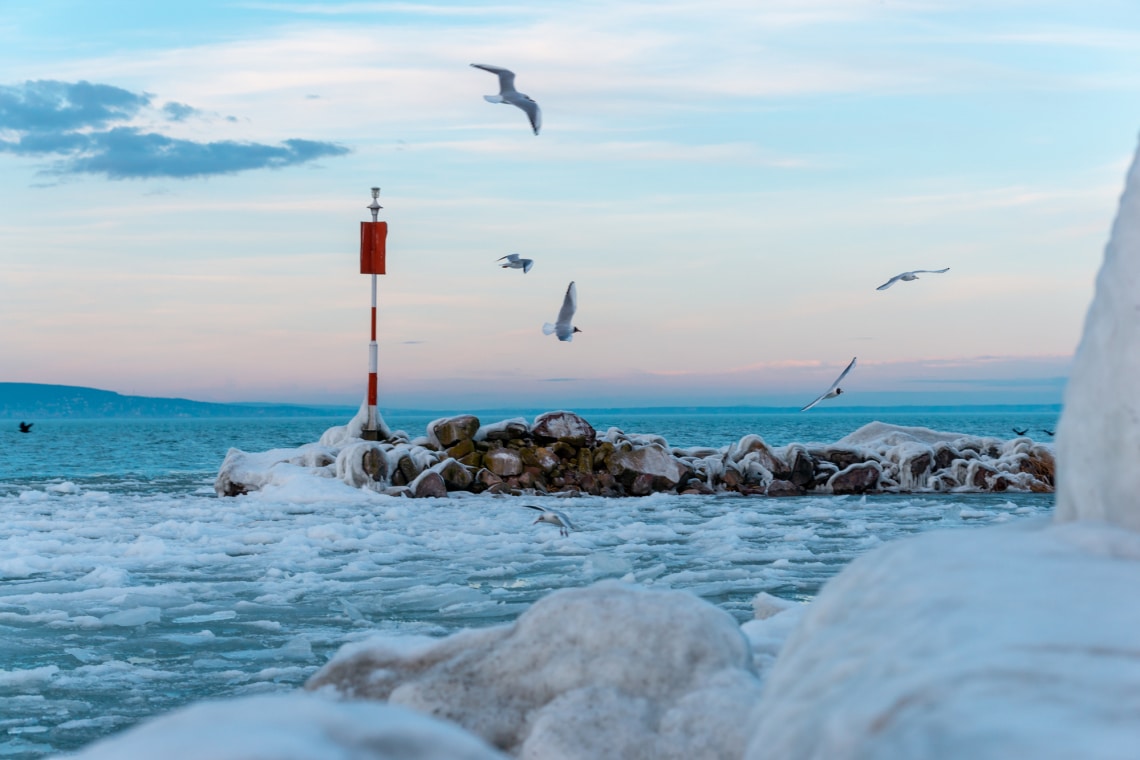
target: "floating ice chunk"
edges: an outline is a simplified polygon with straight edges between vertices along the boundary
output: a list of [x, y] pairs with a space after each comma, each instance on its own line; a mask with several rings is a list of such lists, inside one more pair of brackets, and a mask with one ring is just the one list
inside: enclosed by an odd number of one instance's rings
[[161, 621], [161, 609], [157, 607], [138, 607], [105, 615], [100, 618], [100, 622], [105, 626], [135, 627]]
[[125, 758], [163, 758], [167, 760], [310, 760], [314, 758], [354, 758], [374, 760], [506, 760], [503, 756], [469, 734], [448, 723], [403, 709], [369, 702], [336, 702], [314, 695], [297, 692], [199, 703], [151, 720], [120, 734], [96, 743], [70, 758], [77, 760], [121, 760]]

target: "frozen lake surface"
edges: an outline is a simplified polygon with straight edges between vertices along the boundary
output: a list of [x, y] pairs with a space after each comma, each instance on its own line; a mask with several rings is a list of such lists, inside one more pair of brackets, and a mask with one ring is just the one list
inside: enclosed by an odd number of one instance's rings
[[[234, 421], [45, 422], [37, 436], [5, 436], [0, 502], [6, 529], [0, 535], [0, 756], [29, 758], [80, 747], [147, 717], [200, 699], [295, 689], [341, 645], [375, 631], [439, 635], [509, 621], [549, 591], [618, 577], [650, 587], [687, 589], [744, 621], [752, 617], [751, 599], [760, 591], [794, 601], [813, 598], [819, 588], [851, 560], [885, 541], [936, 528], [969, 528], [1050, 513], [1052, 494], [810, 496], [784, 499], [658, 495], [639, 499], [466, 496], [444, 500], [402, 500], [344, 486], [334, 481], [302, 482], [273, 492], [219, 500], [211, 487], [219, 459], [211, 441], [240, 438]], [[257, 421], [241, 429], [249, 441], [233, 441], [251, 451], [314, 441], [323, 429], [344, 420]], [[564, 539], [549, 525], [532, 525], [533, 513], [523, 503], [557, 506], [569, 514], [579, 529]], [[728, 441], [754, 431], [728, 419]], [[13, 466], [15, 445], [27, 467]]]

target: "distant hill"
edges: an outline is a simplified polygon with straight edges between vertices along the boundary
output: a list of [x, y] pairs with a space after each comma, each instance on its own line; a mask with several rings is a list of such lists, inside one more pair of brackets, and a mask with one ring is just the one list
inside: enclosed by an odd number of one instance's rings
[[353, 415], [357, 407], [339, 406], [306, 406], [279, 404], [210, 403], [174, 398], [158, 398], [123, 395], [115, 392], [76, 386], [0, 382], [0, 419], [34, 421], [39, 419], [62, 418], [136, 418], [224, 417], [275, 417]]

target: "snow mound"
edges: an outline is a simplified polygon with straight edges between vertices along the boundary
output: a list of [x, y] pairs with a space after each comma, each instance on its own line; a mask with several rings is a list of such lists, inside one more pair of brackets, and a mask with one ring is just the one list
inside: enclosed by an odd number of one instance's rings
[[535, 603], [511, 625], [458, 633], [431, 645], [378, 641], [341, 651], [305, 685], [308, 689], [334, 692], [350, 699], [379, 699], [452, 720], [507, 753], [524, 758], [656, 758], [741, 757], [752, 729], [746, 720], [761, 691], [749, 644], [731, 615], [686, 592], [649, 590], [606, 580], [588, 587], [555, 592]]

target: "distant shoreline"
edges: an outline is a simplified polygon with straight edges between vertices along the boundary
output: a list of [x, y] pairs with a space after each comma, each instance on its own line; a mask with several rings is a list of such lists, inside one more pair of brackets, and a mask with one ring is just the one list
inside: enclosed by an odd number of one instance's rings
[[[321, 417], [354, 416], [360, 405], [317, 405], [245, 402], [217, 403], [184, 399], [122, 395], [116, 392], [78, 386], [0, 382], [0, 420], [93, 419], [138, 419]], [[812, 410], [812, 415], [863, 414], [896, 414], [920, 411], [927, 414], [1037, 412], [1061, 412], [1062, 404], [1014, 404], [936, 405], [885, 405], [834, 406]], [[577, 407], [572, 410], [584, 416], [633, 414], [646, 416], [661, 415], [768, 415], [798, 413], [797, 407], [736, 405], [716, 406], [674, 405], [635, 407]], [[381, 414], [405, 416], [448, 416], [469, 413], [488, 419], [503, 419], [515, 416], [536, 416], [555, 408], [501, 408], [469, 409], [450, 407], [431, 409], [409, 408], [386, 408], [381, 404]]]

